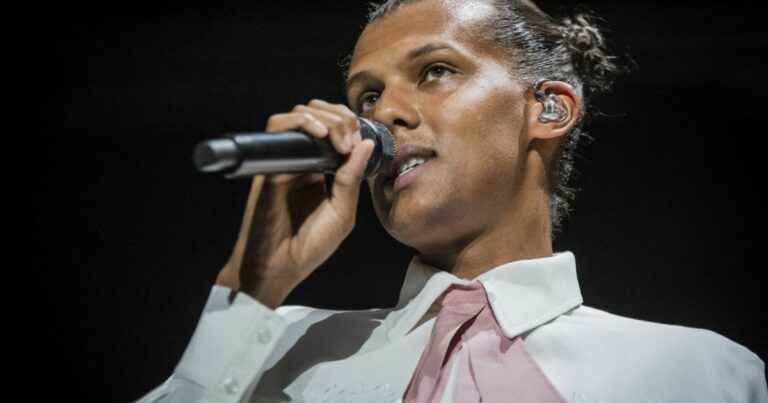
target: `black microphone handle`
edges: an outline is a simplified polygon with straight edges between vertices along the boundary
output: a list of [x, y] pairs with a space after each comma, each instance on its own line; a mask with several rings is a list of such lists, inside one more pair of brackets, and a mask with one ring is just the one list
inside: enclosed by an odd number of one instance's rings
[[[200, 172], [219, 173], [230, 179], [266, 174], [287, 173], [318, 172], [333, 174], [344, 162], [348, 156], [336, 152], [329, 138], [318, 139], [301, 132], [286, 132], [282, 133], [231, 133], [222, 137], [198, 143], [194, 150], [193, 161]], [[389, 171], [396, 154], [396, 145], [393, 137], [383, 124], [359, 117], [362, 139], [373, 139], [375, 146], [364, 173], [367, 178], [375, 173]]]

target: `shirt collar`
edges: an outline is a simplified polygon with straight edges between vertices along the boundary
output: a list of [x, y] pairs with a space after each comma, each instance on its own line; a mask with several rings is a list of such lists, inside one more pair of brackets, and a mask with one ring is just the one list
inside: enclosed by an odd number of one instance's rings
[[[547, 257], [514, 261], [496, 267], [482, 274], [475, 279], [483, 284], [488, 295], [491, 307], [505, 336], [513, 338], [545, 323], [578, 306], [583, 302], [576, 275], [575, 257], [569, 250]], [[388, 334], [390, 339], [401, 337], [413, 328], [439, 296], [452, 284], [465, 284], [473, 281], [459, 278], [450, 273], [438, 269], [425, 263], [416, 255], [411, 260], [400, 295], [399, 302], [395, 310], [388, 319], [390, 323]]]

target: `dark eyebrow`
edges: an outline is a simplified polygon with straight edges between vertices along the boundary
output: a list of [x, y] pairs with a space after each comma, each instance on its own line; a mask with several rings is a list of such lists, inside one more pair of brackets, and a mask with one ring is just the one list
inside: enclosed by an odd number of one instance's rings
[[[411, 50], [406, 55], [406, 60], [412, 60], [421, 57], [438, 50], [446, 49], [455, 50], [454, 48], [448, 45], [439, 43], [430, 43]], [[361, 71], [351, 76], [346, 82], [346, 88], [348, 89], [358, 81], [374, 80], [374, 79], [370, 72], [366, 71]]]
[[430, 43], [415, 49], [413, 49], [407, 53], [406, 58], [408, 60], [414, 59], [425, 55], [438, 50], [445, 49], [449, 49], [453, 50], [453, 48], [445, 44], [435, 43]]

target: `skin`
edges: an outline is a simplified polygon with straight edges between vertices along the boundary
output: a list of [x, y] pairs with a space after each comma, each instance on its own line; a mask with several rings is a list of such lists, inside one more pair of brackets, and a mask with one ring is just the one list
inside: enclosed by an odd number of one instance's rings
[[[479, 24], [494, 10], [482, 1], [455, 1], [423, 0], [403, 6], [366, 27], [355, 48], [349, 71], [348, 102], [355, 112], [383, 123], [390, 128], [399, 144], [413, 144], [433, 149], [438, 155], [423, 167], [416, 181], [395, 194], [381, 176], [368, 179], [376, 213], [383, 226], [397, 240], [418, 250], [423, 261], [463, 278], [472, 278], [503, 263], [552, 255], [546, 181], [546, 169], [560, 138], [570, 130], [578, 116], [581, 100], [568, 84], [550, 81], [544, 88], [558, 95], [570, 115], [564, 122], [544, 124], [537, 120], [542, 105], [535, 100], [527, 84], [522, 84], [503, 51], [475, 35]], [[414, 59], [408, 57], [409, 51], [429, 44], [448, 45], [450, 49], [434, 50]]]
[[400, 147], [411, 144], [432, 149], [437, 155], [421, 167], [416, 180], [396, 193], [381, 175], [367, 179], [378, 218], [389, 233], [399, 241], [418, 250], [424, 262], [468, 279], [507, 262], [551, 255], [546, 169], [560, 139], [570, 130], [579, 114], [581, 99], [567, 83], [550, 81], [541, 89], [556, 95], [569, 115], [562, 122], [542, 123], [537, 120], [542, 108], [527, 84], [523, 84], [501, 50], [477, 38], [478, 24], [494, 11], [483, 1], [422, 0], [407, 5], [369, 25], [358, 40], [350, 66], [348, 88], [349, 107], [316, 99], [270, 117], [265, 131], [270, 133], [299, 130], [317, 138], [328, 138], [336, 151], [349, 157], [335, 173], [332, 194], [326, 195], [323, 175], [314, 173], [254, 176], [236, 246], [215, 282], [232, 290], [232, 297], [241, 291], [272, 308], [280, 306], [290, 292], [332, 255], [353, 229], [363, 171], [373, 149], [373, 141], [360, 139], [358, 114], [381, 122], [389, 128]]

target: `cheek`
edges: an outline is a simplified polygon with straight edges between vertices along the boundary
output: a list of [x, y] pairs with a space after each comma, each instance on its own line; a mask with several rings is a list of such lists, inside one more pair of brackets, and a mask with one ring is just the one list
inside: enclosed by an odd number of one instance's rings
[[380, 221], [382, 221], [382, 214], [390, 208], [390, 204], [386, 200], [385, 196], [383, 193], [382, 186], [378, 185], [374, 179], [367, 179], [368, 186], [375, 213], [376, 213]]
[[519, 161], [520, 149], [520, 140], [523, 133], [523, 112], [524, 100], [521, 94], [507, 84], [503, 86], [475, 85], [464, 91], [459, 91], [442, 103], [439, 114], [433, 121], [436, 122], [435, 132], [447, 157], [456, 162], [451, 164], [456, 170], [453, 175], [460, 174], [472, 182], [462, 184], [472, 188], [492, 182], [497, 178], [507, 180], [512, 177]]

